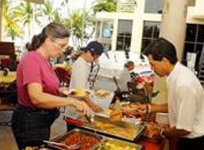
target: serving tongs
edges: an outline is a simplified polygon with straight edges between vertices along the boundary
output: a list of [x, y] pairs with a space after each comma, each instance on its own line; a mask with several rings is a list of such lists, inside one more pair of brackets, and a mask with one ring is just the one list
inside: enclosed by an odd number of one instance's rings
[[93, 123], [95, 115], [96, 114], [92, 114], [89, 116], [85, 116], [85, 117], [87, 121], [87, 123], [83, 122], [83, 121], [70, 118], [63, 119], [66, 121], [64, 122], [66, 122], [74, 125], [78, 127], [82, 127], [87, 125], [92, 128], [92, 129], [94, 133], [97, 138], [101, 139], [101, 138], [97, 133], [95, 126]]
[[57, 142], [44, 140], [43, 142], [49, 146], [54, 148], [58, 150], [74, 150], [79, 149], [82, 145], [81, 144], [77, 144], [67, 145], [65, 143], [61, 143]]

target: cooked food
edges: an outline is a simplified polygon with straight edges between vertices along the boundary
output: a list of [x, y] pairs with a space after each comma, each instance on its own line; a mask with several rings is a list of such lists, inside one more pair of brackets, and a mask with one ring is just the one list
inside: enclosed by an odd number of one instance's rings
[[81, 132], [74, 132], [66, 136], [64, 140], [61, 141], [61, 143], [65, 143], [67, 145], [77, 144], [81, 144], [82, 146], [77, 150], [87, 150], [89, 149], [96, 144], [100, 142], [101, 139], [100, 139], [95, 135], [90, 134]]
[[98, 90], [95, 92], [95, 96], [101, 98], [105, 98], [110, 96], [110, 92], [105, 90]]
[[149, 138], [153, 138], [154, 136], [155, 135], [159, 133], [161, 128], [162, 127], [158, 124], [154, 122], [146, 122], [145, 125], [146, 126], [145, 130], [144, 135]]
[[137, 108], [138, 110], [138, 105], [134, 103], [129, 103], [131, 104], [122, 105], [122, 111], [125, 116], [130, 117], [138, 117]]
[[96, 148], [96, 150], [135, 150], [139, 149], [135, 146], [129, 144], [123, 143], [125, 142], [121, 143], [123, 142], [111, 141], [105, 141], [107, 142], [103, 143]]
[[127, 139], [127, 138], [129, 139], [133, 139], [137, 133], [138, 132], [137, 129], [133, 128], [135, 129], [131, 128], [128, 128], [117, 126], [113, 124], [109, 123], [105, 123], [98, 121], [94, 121], [93, 124], [94, 127], [104, 132], [117, 136]]
[[86, 97], [91, 93], [82, 88], [77, 88], [72, 90], [71, 91], [69, 95], [77, 97]]
[[113, 121], [121, 121], [123, 117], [122, 111], [115, 109], [117, 110], [112, 110], [110, 114], [110, 120]]

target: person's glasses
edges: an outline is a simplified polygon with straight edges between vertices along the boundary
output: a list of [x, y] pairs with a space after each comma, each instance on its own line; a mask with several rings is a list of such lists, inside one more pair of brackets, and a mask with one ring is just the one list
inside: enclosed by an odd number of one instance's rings
[[54, 38], [50, 38], [53, 43], [59, 48], [64, 50], [65, 49], [67, 48], [67, 44], [61, 44], [57, 42]]

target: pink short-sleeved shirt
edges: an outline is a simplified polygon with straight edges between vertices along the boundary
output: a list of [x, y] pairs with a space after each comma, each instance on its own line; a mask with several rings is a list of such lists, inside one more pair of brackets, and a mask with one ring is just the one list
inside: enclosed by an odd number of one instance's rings
[[56, 74], [48, 60], [47, 60], [39, 53], [35, 51], [30, 51], [32, 52], [28, 52], [20, 62], [17, 69], [17, 78], [18, 98], [18, 103], [21, 105], [28, 107], [35, 108], [30, 99], [28, 94], [27, 85], [30, 83], [38, 83], [42, 85], [43, 89], [44, 92], [49, 93], [55, 95], [59, 95], [59, 90], [58, 92], [59, 86], [59, 81], [56, 75]]

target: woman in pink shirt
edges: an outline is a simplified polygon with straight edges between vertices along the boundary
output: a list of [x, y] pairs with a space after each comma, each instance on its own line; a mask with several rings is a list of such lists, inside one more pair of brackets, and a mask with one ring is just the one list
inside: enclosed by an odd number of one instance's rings
[[50, 128], [55, 119], [59, 116], [59, 112], [58, 107], [66, 106], [70, 105], [76, 107], [77, 110], [82, 112], [85, 115], [89, 115], [91, 111], [85, 102], [69, 97], [60, 97], [59, 81], [50, 63], [50, 58], [56, 58], [60, 56], [67, 45], [69, 36], [69, 32], [62, 25], [55, 23], [50, 23], [44, 28], [40, 34], [34, 36], [31, 43], [27, 45], [28, 52], [23, 58], [20, 62], [17, 69], [17, 77], [18, 99], [18, 105], [12, 116], [12, 129], [19, 149], [24, 149], [30, 145], [37, 146], [39, 145], [38, 141], [49, 140], [50, 134]]

